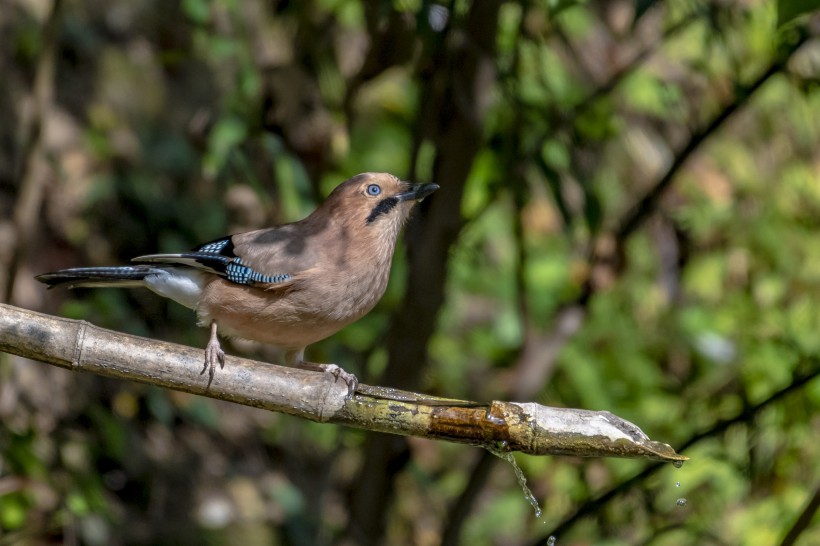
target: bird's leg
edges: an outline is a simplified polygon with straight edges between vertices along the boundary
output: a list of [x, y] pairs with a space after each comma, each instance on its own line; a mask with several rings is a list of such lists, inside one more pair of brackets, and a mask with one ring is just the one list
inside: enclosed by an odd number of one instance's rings
[[214, 376], [217, 362], [224, 369], [225, 358], [225, 354], [221, 347], [217, 334], [217, 322], [212, 319], [210, 327], [210, 338], [205, 349], [205, 357], [204, 366], [201, 374], [204, 374], [206, 370], [209, 370], [209, 379], [208, 386], [210, 386]]
[[347, 372], [339, 366], [335, 364], [325, 364], [309, 362], [304, 360], [304, 348], [299, 349], [290, 350], [285, 353], [285, 360], [287, 365], [309, 370], [318, 371], [332, 374], [336, 380], [342, 379], [348, 386], [348, 398], [356, 391], [358, 385], [358, 380], [354, 374]]

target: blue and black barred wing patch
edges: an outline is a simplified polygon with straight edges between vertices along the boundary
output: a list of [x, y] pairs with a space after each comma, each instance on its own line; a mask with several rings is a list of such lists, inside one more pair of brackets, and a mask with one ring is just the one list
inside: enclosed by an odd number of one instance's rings
[[193, 249], [194, 252], [218, 255], [222, 255], [228, 257], [236, 257], [234, 251], [234, 247], [231, 236], [229, 236], [206, 243]]
[[221, 276], [234, 283], [242, 285], [275, 284], [287, 283], [293, 279], [290, 273], [268, 274], [257, 271], [248, 265], [243, 263], [241, 259], [234, 254], [234, 245], [229, 237], [210, 242], [200, 246], [189, 252], [177, 254], [162, 254], [142, 256], [131, 260], [138, 263], [164, 263], [195, 268]]
[[277, 284], [289, 281], [293, 278], [290, 274], [277, 274], [273, 275], [263, 274], [242, 263], [240, 258], [236, 258], [226, 265], [224, 276], [230, 281], [239, 284]]

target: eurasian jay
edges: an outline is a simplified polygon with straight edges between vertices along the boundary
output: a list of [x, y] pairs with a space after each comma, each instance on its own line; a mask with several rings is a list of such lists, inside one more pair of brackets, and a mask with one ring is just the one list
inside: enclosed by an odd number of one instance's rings
[[135, 265], [108, 267], [70, 268], [40, 275], [35, 278], [51, 287], [144, 287], [196, 311], [200, 325], [210, 325], [210, 338], [205, 350], [203, 373], [209, 370], [209, 384], [213, 377], [217, 363], [223, 368], [225, 356], [216, 333], [268, 343], [284, 349], [286, 364], [331, 373], [345, 381], [351, 394], [358, 385], [356, 377], [334, 364], [319, 364], [304, 361], [305, 346], [328, 337], [368, 313], [385, 292], [397, 238], [414, 205], [438, 189], [437, 184], [411, 184], [386, 173], [364, 173], [341, 183], [313, 213], [298, 222], [224, 237], [202, 245], [189, 252], [140, 256], [132, 260]]

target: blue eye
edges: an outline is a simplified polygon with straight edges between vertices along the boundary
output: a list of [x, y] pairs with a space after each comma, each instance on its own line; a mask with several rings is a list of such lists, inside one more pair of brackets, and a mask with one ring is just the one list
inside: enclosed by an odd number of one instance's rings
[[380, 195], [381, 191], [382, 191], [380, 186], [376, 184], [370, 184], [367, 188], [367, 194], [371, 196], [376, 196]]

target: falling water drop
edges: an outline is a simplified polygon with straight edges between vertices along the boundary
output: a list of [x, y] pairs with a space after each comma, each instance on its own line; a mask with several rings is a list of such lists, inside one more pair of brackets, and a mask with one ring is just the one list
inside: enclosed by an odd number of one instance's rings
[[509, 463], [513, 468], [517, 481], [523, 492], [526, 500], [530, 503], [534, 510], [536, 519], [542, 516], [542, 511], [535, 496], [527, 485], [527, 481], [521, 469], [517, 464], [512, 453], [508, 451], [503, 451], [506, 446], [506, 442], [495, 448], [486, 447], [494, 455]]
[[557, 540], [555, 536], [550, 536], [547, 541], [547, 546], [555, 546]]
[[681, 507], [686, 506], [687, 502], [687, 499], [685, 498], [678, 498], [676, 501], [677, 506]]

